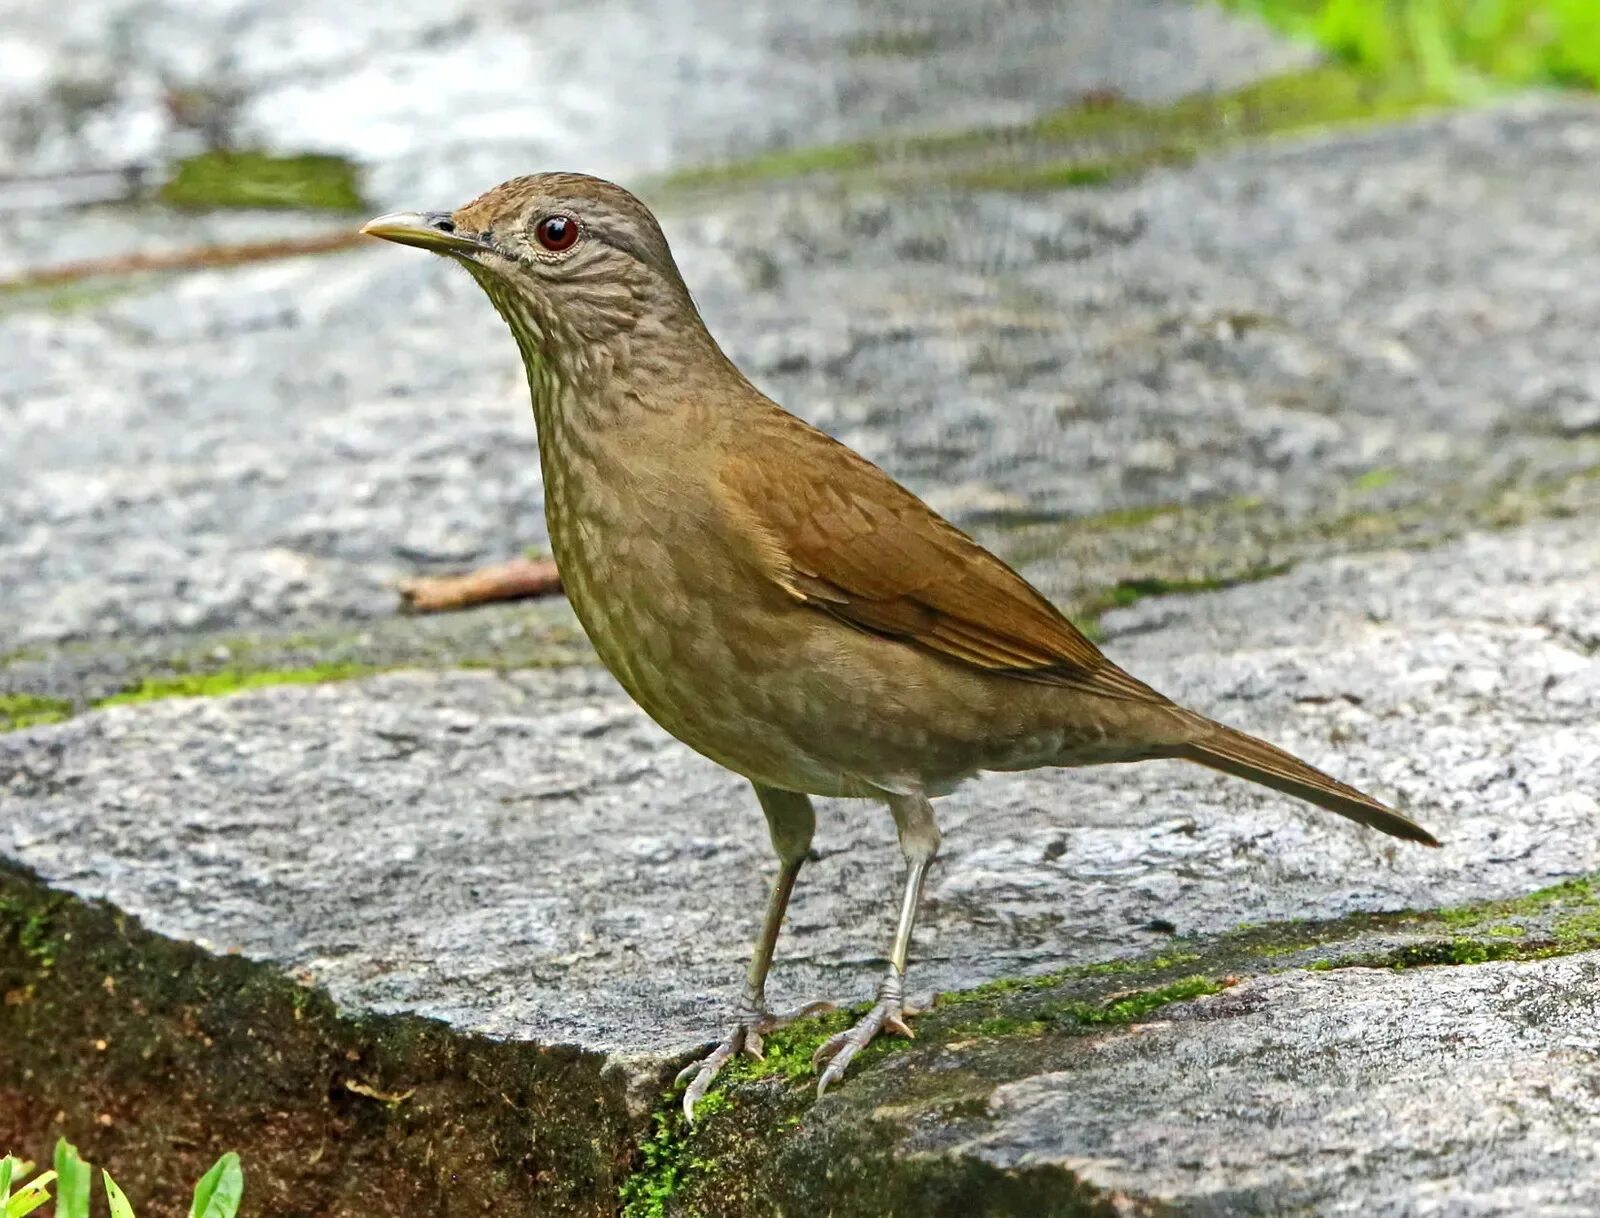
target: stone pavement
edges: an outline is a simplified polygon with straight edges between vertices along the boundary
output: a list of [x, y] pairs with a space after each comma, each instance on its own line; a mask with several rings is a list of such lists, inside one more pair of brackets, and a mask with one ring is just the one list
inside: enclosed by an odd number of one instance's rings
[[[1092, 189], [1019, 192], [803, 175], [682, 192], [654, 174], [796, 146], [1024, 122], [1101, 89], [1156, 105], [1306, 66], [1307, 53], [1212, 8], [1153, 2], [1008, 9], [829, 4], [801, 24], [782, 5], [394, 5], [381, 32], [312, 5], [237, 2], [193, 14], [164, 4], [27, 5], [1, 38], [0, 150], [19, 171], [60, 173], [189, 155], [207, 140], [359, 158], [374, 207], [452, 205], [507, 174], [561, 164], [657, 185], [664, 223], [715, 333], [764, 389], [881, 462], [1093, 621], [1117, 660], [1175, 697], [1281, 742], [1405, 808], [1446, 841], [1437, 853], [1397, 845], [1258, 789], [1177, 765], [987, 777], [942, 802], [946, 845], [918, 934], [913, 988], [950, 991], [913, 1048], [884, 1049], [814, 1107], [802, 1065], [808, 1028], [734, 1082], [690, 1135], [660, 1092], [672, 1068], [712, 1034], [737, 988], [769, 861], [748, 790], [650, 725], [598, 667], [559, 601], [413, 620], [395, 616], [395, 581], [543, 544], [535, 443], [514, 349], [467, 278], [386, 249], [105, 283], [84, 294], [0, 299], [0, 728], [0, 1116], [0, 1138], [34, 1151], [66, 1131], [149, 1193], [237, 1146], [266, 1212], [615, 1212], [797, 1212], [1583, 1214], [1600, 1207], [1591, 1074], [1600, 923], [1585, 876], [1600, 869], [1600, 168], [1600, 108], [1557, 96], [1250, 144]], [[885, 814], [829, 800], [773, 974], [777, 1001], [866, 998], [883, 952], [899, 871]], [[305, 213], [181, 213], [145, 202], [7, 211], [0, 181], [0, 271], [151, 248], [331, 231], [350, 219]]]

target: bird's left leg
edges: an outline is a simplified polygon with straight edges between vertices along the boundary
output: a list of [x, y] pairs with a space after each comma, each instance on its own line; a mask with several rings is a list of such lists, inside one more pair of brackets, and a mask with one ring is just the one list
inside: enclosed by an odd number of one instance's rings
[[818, 1096], [842, 1077], [851, 1060], [883, 1030], [907, 1037], [914, 1035], [906, 1022], [905, 979], [910, 943], [927, 870], [936, 855], [941, 839], [931, 804], [923, 794], [890, 796], [888, 803], [896, 822], [900, 844], [907, 868], [904, 892], [888, 971], [880, 985], [875, 1003], [869, 1012], [851, 1028], [832, 1037], [816, 1050], [812, 1063], [817, 1069], [826, 1063], [818, 1083]]
[[771, 889], [768, 906], [747, 973], [732, 1031], [704, 1058], [689, 1065], [678, 1076], [677, 1082], [691, 1080], [683, 1098], [684, 1113], [692, 1122], [694, 1109], [724, 1065], [740, 1052], [759, 1059], [763, 1052], [762, 1034], [794, 1018], [833, 1009], [831, 1003], [811, 1004], [793, 1015], [775, 1016], [765, 1008], [764, 986], [794, 883], [810, 849], [815, 825], [814, 809], [807, 795], [755, 784], [755, 790], [767, 819], [771, 840], [781, 865]]

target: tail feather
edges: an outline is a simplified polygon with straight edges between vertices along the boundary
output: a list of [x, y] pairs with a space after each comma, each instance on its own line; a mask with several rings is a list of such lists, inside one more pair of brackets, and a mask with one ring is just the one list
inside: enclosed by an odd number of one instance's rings
[[1285, 751], [1249, 735], [1208, 720], [1199, 721], [1204, 725], [1177, 753], [1183, 759], [1287, 793], [1385, 833], [1433, 847], [1440, 843], [1423, 827], [1359, 791], [1306, 764]]

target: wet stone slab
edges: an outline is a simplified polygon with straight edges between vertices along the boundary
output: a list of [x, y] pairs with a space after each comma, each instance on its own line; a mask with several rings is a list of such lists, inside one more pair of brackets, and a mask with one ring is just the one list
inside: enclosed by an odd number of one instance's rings
[[[356, 681], [119, 707], [0, 737], [4, 854], [69, 892], [109, 899], [160, 933], [259, 959], [326, 987], [348, 1007], [437, 1015], [464, 1029], [626, 1053], [680, 1051], [706, 1037], [734, 997], [770, 867], [760, 819], [745, 785], [665, 737], [596, 668], [499, 673], [400, 673]], [[917, 941], [916, 989], [942, 989], [1166, 947], [1180, 936], [1254, 922], [1509, 897], [1600, 866], [1600, 805], [1596, 801], [1600, 558], [1592, 518], [1490, 535], [1424, 553], [1309, 564], [1284, 579], [1173, 602], [1161, 630], [1140, 632], [1141, 611], [1111, 617], [1117, 658], [1170, 694], [1289, 746], [1411, 811], [1447, 842], [1437, 853], [1400, 845], [1257, 789], [1175, 764], [988, 777], [940, 803], [946, 842]], [[776, 1001], [864, 998], [880, 969], [899, 872], [888, 816], [869, 803], [825, 802], [815, 863], [802, 878], [773, 980]]]

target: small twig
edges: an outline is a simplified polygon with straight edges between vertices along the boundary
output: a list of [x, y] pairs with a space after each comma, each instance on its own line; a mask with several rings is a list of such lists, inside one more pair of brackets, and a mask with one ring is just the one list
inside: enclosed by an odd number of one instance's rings
[[181, 271], [223, 267], [304, 255], [327, 253], [351, 248], [368, 240], [353, 230], [319, 234], [314, 236], [225, 245], [196, 246], [157, 253], [137, 253], [114, 257], [62, 264], [30, 271], [9, 279], [0, 279], [0, 293], [60, 286], [94, 278], [124, 276], [143, 273]]
[[553, 560], [519, 558], [459, 575], [420, 578], [401, 584], [400, 591], [402, 610], [414, 613], [428, 613], [450, 611], [498, 601], [541, 597], [559, 592], [561, 587], [559, 573]]
[[385, 1092], [351, 1077], [344, 1082], [345, 1089], [353, 1094], [380, 1102], [392, 1107], [405, 1102], [415, 1095], [416, 1089], [411, 1088], [401, 1092]]

